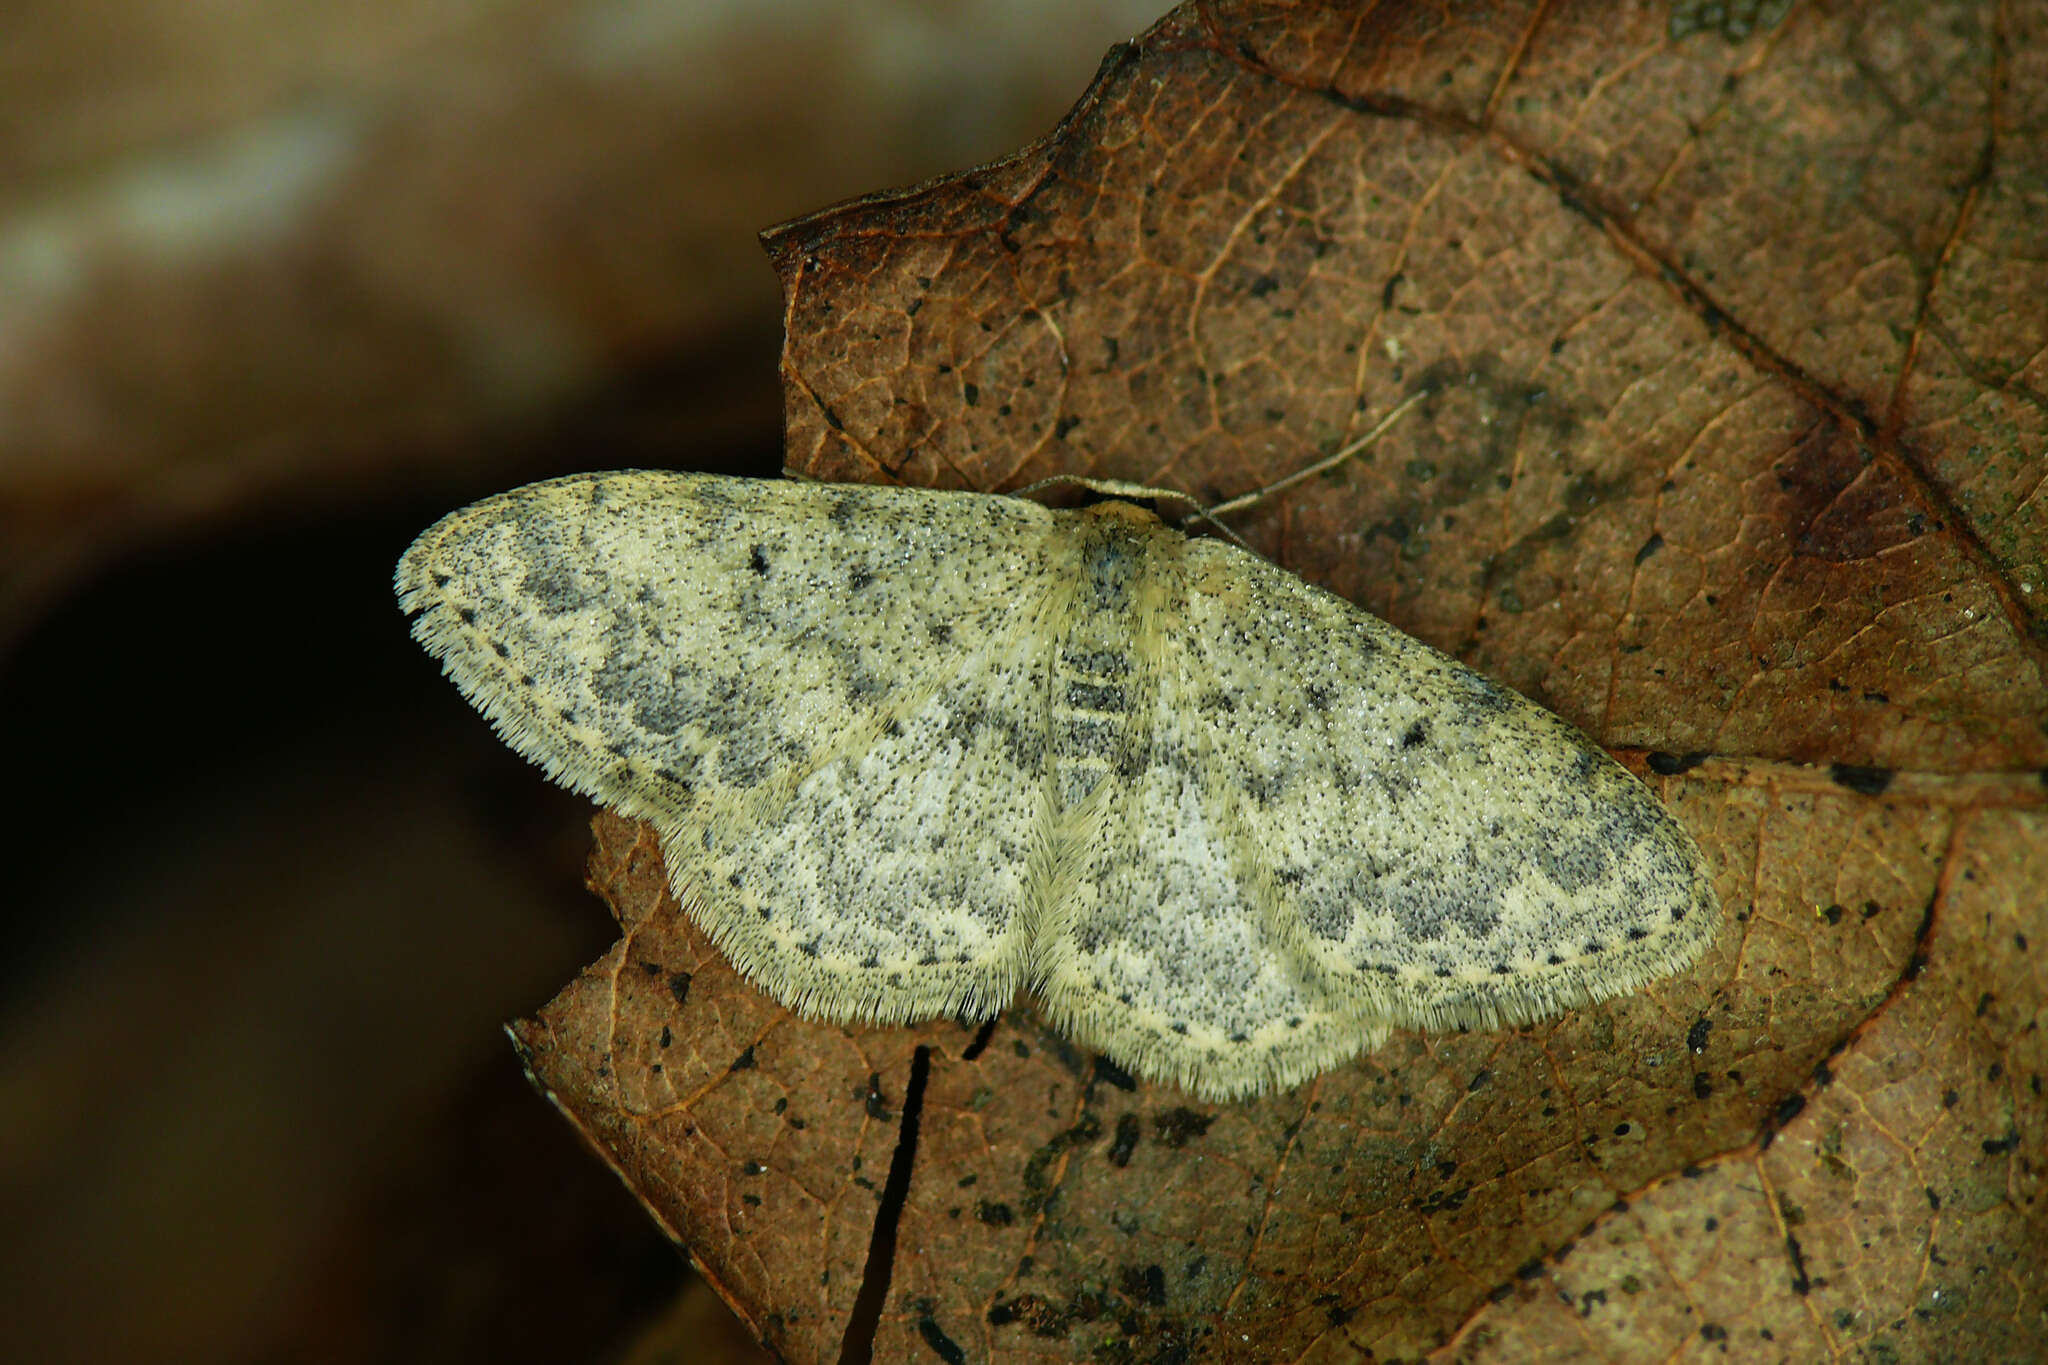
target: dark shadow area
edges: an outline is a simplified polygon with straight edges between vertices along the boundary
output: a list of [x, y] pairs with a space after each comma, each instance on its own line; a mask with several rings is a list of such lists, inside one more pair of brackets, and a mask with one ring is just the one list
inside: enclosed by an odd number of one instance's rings
[[922, 1105], [930, 1068], [930, 1048], [919, 1047], [914, 1052], [900, 1117], [899, 1137], [878, 1208], [862, 1281], [842, 1343], [839, 1365], [868, 1365], [874, 1359], [874, 1341], [890, 1289], [900, 1221], [914, 1167]]

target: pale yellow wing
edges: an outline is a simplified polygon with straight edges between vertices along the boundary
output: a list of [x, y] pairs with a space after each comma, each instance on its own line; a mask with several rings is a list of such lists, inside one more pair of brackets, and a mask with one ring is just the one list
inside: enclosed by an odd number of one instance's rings
[[1130, 656], [1144, 663], [1143, 712], [1093, 801], [1102, 806], [1038, 945], [1042, 992], [1059, 1026], [1143, 1076], [1175, 1081], [1212, 1099], [1241, 1096], [1310, 1077], [1382, 1042], [1392, 1027], [1497, 1027], [1621, 993], [1691, 963], [1714, 931], [1718, 906], [1697, 848], [1645, 788], [1565, 722], [1372, 617], [1253, 556], [1218, 542], [1153, 536], [1148, 553], [1148, 602]]
[[1368, 1022], [1436, 1029], [1521, 1023], [1632, 990], [1691, 965], [1718, 927], [1718, 903], [1699, 847], [1643, 785], [1567, 722], [1366, 613], [1258, 558], [1216, 541], [1195, 541], [1185, 551], [1187, 660], [1182, 702], [1242, 833], [1238, 871], [1323, 994]]
[[1040, 938], [1040, 993], [1055, 1024], [1076, 1042], [1103, 1052], [1136, 1076], [1172, 1082], [1208, 1099], [1238, 1098], [1306, 1079], [1384, 1041], [1390, 1027], [1379, 1017], [1364, 1017], [1332, 998], [1301, 969], [1287, 934], [1274, 928], [1269, 889], [1262, 885], [1214, 763], [1176, 734], [1163, 697], [1146, 765], [1108, 793], [1090, 856]]
[[418, 637], [511, 746], [563, 784], [658, 826], [677, 896], [740, 968], [781, 1001], [814, 1016], [902, 1020], [952, 1012], [986, 1016], [1009, 1001], [1029, 959], [1025, 880], [1042, 787], [1046, 649], [1070, 573], [1054, 513], [1028, 502], [979, 495], [746, 480], [666, 472], [628, 472], [557, 479], [484, 500], [429, 529], [401, 560], [397, 585]]

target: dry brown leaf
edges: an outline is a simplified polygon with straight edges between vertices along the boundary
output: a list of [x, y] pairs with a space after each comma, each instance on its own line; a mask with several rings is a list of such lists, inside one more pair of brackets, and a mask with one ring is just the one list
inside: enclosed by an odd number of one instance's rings
[[1059, 130], [1004, 164], [822, 214], [770, 235], [786, 288], [789, 461], [812, 476], [998, 489], [1059, 471], [1112, 475], [1227, 497], [1310, 462], [1419, 387], [1436, 395], [1377, 451], [1248, 515], [1242, 529], [1261, 551], [1553, 706], [1644, 770], [1709, 852], [1730, 917], [1700, 968], [1639, 996], [1522, 1031], [1397, 1040], [1364, 1061], [1257, 1104], [1199, 1105], [1079, 1056], [1020, 1009], [989, 1028], [842, 1029], [797, 1021], [738, 980], [673, 905], [651, 834], [605, 816], [592, 874], [626, 930], [619, 947], [517, 1034], [535, 1075], [767, 1341], [790, 1360], [835, 1360], [846, 1338], [882, 1360], [2024, 1359], [2046, 1329], [2048, 1065], [2047, 510], [2043, 498], [2048, 275], [2048, 23], [2039, 7], [1803, 8], [1751, 40], [1668, 39], [1661, 12], [1510, 5], [1457, 21], [1436, 5], [1184, 7], [1110, 60]]

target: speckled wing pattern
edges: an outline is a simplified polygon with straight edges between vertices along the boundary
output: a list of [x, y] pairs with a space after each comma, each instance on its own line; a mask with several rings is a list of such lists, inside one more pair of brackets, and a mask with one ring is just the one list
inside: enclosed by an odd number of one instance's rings
[[986, 1017], [1010, 1002], [1030, 960], [1025, 881], [1042, 800], [1046, 617], [1059, 611], [1073, 553], [1048, 510], [1021, 500], [932, 493], [906, 500], [895, 490], [644, 471], [559, 479], [496, 496], [450, 516], [420, 538], [401, 561], [397, 586], [417, 636], [510, 745], [561, 783], [658, 827], [677, 896], [742, 972], [809, 1016], [897, 1021], [954, 1013]]
[[[1434, 1030], [1521, 1023], [1634, 989], [1696, 960], [1718, 924], [1717, 900], [1695, 843], [1641, 784], [1566, 722], [1378, 619], [1244, 551], [1121, 515], [1111, 518], [1146, 567], [1130, 594], [1105, 593], [1084, 573], [1071, 630], [1113, 622], [1140, 686], [1097, 713], [1124, 726], [1119, 776], [1087, 852], [1086, 870], [1039, 933], [1039, 987], [1060, 1026], [1140, 1074], [1172, 1079], [1205, 1095], [1243, 1095], [1305, 1079], [1380, 1043], [1396, 1025]], [[1097, 563], [1106, 551], [1084, 534], [1082, 560]]]
[[1699, 849], [1642, 784], [1562, 720], [1369, 615], [1238, 548], [1183, 536], [1125, 501], [1064, 513], [1010, 498], [641, 472], [562, 479], [485, 500], [430, 529], [400, 563], [399, 590], [417, 635], [511, 744], [559, 781], [657, 825], [678, 898], [748, 977], [801, 1014], [848, 1021], [993, 1016], [1022, 987], [1037, 992], [1057, 1027], [1137, 1074], [1222, 1099], [1298, 1082], [1382, 1042], [1392, 1028], [1499, 1027], [1622, 993], [1692, 963], [1716, 929], [1719, 909]]
[[[1633, 990], [1692, 964], [1718, 928], [1718, 901], [1696, 843], [1637, 780], [1564, 720], [1340, 599], [1218, 540], [1181, 547], [1166, 670], [1155, 707], [1154, 760], [1139, 790], [1201, 789], [1226, 875], [1269, 948], [1255, 960], [1285, 962], [1289, 972], [1253, 975], [1245, 965], [1209, 1020], [1188, 1022], [1171, 1052], [1177, 1072], [1228, 1078], [1224, 1088], [1241, 1093], [1310, 1076], [1378, 1042], [1389, 1026], [1436, 1030], [1521, 1024]], [[1163, 954], [1161, 970], [1186, 972], [1187, 954]]]
[[[1229, 559], [1230, 592], [1189, 594], [1189, 636], [1235, 633], [1242, 645], [1203, 669], [1211, 697], [1196, 699], [1191, 713], [1208, 734], [1213, 759], [1250, 798], [1239, 806], [1243, 830], [1266, 867], [1276, 910], [1317, 979], [1351, 1008], [1420, 1029], [1519, 1024], [1638, 987], [1695, 960], [1718, 925], [1718, 901], [1694, 841], [1636, 779], [1562, 719], [1355, 607], [1265, 563], [1209, 542], [1189, 545], [1191, 562]], [[1295, 659], [1290, 670], [1246, 668], [1257, 657]], [[1269, 738], [1251, 746], [1230, 739], [1244, 727]], [[1371, 841], [1343, 837], [1360, 828], [1378, 832]]]

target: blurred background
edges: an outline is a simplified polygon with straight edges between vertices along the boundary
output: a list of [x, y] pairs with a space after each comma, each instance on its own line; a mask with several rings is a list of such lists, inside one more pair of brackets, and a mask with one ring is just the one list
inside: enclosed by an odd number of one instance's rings
[[536, 1008], [614, 938], [610, 916], [581, 886], [587, 810], [502, 749], [408, 639], [388, 589], [393, 560], [415, 532], [469, 499], [553, 472], [644, 465], [772, 474], [780, 462], [779, 291], [754, 234], [789, 216], [998, 157], [1047, 132], [1087, 84], [1105, 49], [1156, 19], [1165, 0], [348, 0], [10, 0], [0, 24], [0, 734], [16, 780], [0, 1008], [0, 1356], [39, 1361], [751, 1360], [751, 1340], [521, 1076], [500, 1024]]

